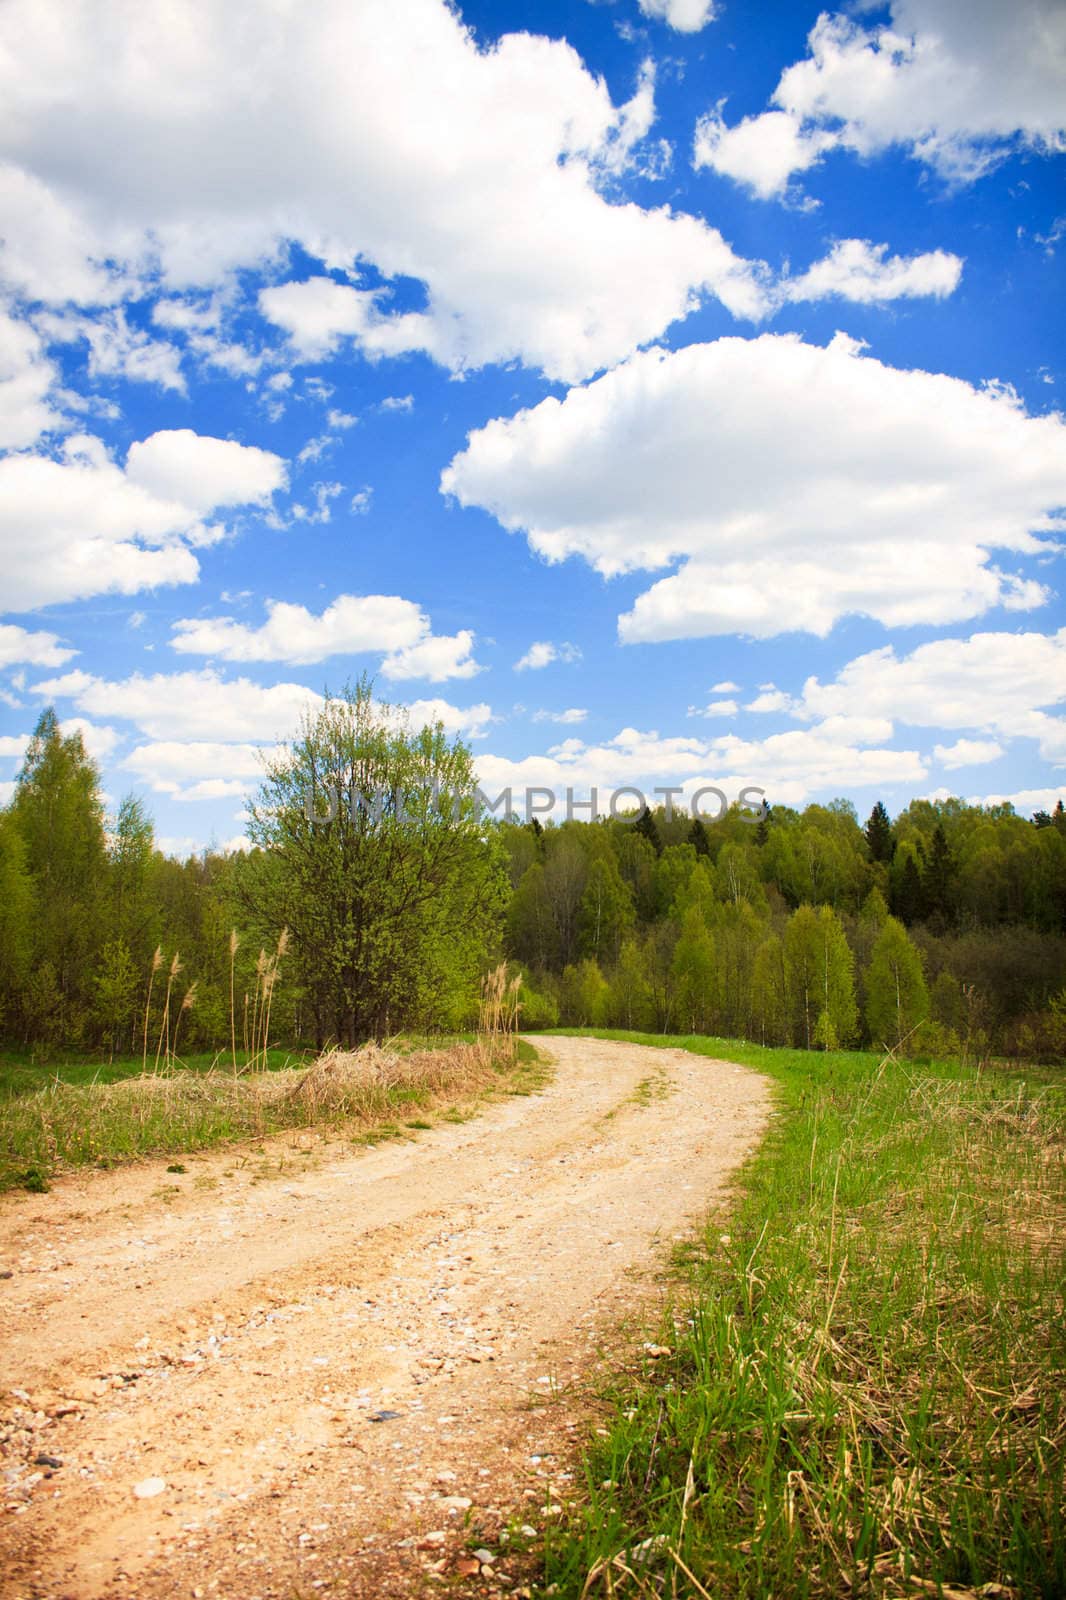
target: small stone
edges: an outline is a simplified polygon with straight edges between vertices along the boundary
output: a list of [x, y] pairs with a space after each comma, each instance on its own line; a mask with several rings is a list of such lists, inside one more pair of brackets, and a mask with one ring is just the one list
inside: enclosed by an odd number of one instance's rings
[[368, 1415], [368, 1420], [373, 1423], [379, 1423], [402, 1417], [402, 1413], [394, 1410], [381, 1410]]
[[42, 1453], [36, 1456], [34, 1465], [54, 1469], [62, 1468], [63, 1463], [60, 1458], [48, 1454]]
[[491, 1565], [496, 1559], [494, 1553], [482, 1547], [477, 1549], [473, 1553], [474, 1557], [481, 1563], [485, 1565]]
[[458, 1575], [467, 1577], [478, 1576], [480, 1571], [480, 1564], [475, 1558], [469, 1557], [462, 1557], [456, 1563], [455, 1570]]
[[167, 1487], [166, 1481], [158, 1477], [150, 1477], [140, 1482], [133, 1487], [133, 1495], [139, 1499], [148, 1499], [153, 1498], [164, 1492]]

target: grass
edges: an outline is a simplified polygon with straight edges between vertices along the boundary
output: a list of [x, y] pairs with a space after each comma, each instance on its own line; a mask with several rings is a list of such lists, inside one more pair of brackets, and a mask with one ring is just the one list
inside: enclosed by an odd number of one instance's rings
[[236, 1075], [213, 1057], [157, 1073], [142, 1074], [140, 1059], [101, 1067], [75, 1063], [45, 1070], [7, 1059], [0, 1074], [0, 1190], [19, 1187], [42, 1193], [62, 1168], [90, 1165], [106, 1167], [151, 1155], [180, 1155], [228, 1143], [268, 1137], [298, 1128], [343, 1128], [362, 1144], [400, 1136], [396, 1118], [423, 1113], [412, 1126], [429, 1127], [425, 1113], [465, 1118], [479, 1099], [497, 1093], [529, 1093], [542, 1084], [548, 1071], [534, 1048], [520, 1040], [514, 1057], [454, 1039], [426, 1048], [398, 1050], [369, 1046], [352, 1053], [330, 1052], [309, 1065], [293, 1066], [293, 1057], [272, 1051], [268, 1070]]
[[679, 1259], [672, 1311], [655, 1337], [670, 1353], [614, 1375], [606, 1434], [589, 1449], [583, 1501], [565, 1525], [548, 1534], [545, 1577], [561, 1600], [662, 1596], [746, 1600], [828, 1596], [1061, 1597], [1066, 1591], [1063, 1503], [1066, 1430], [1066, 1324], [1064, 1313], [1066, 1096], [1061, 1072], [978, 1072], [952, 1065], [901, 1063], [855, 1052], [812, 1054], [706, 1039], [600, 1032], [597, 1036], [686, 1049], [754, 1066], [774, 1080], [779, 1111], [760, 1149], [743, 1169], [732, 1204]]

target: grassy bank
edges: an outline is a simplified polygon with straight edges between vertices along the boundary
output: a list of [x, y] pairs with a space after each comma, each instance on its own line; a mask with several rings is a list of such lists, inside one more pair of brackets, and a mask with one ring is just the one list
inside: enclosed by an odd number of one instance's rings
[[95, 1165], [105, 1167], [143, 1156], [187, 1153], [241, 1140], [261, 1139], [299, 1128], [343, 1127], [361, 1140], [400, 1135], [403, 1121], [417, 1111], [424, 1127], [426, 1115], [452, 1113], [458, 1105], [498, 1092], [527, 1093], [541, 1080], [544, 1070], [534, 1049], [520, 1040], [514, 1060], [469, 1041], [451, 1040], [417, 1048], [368, 1046], [354, 1053], [330, 1052], [312, 1064], [295, 1065], [285, 1052], [270, 1052], [269, 1070], [235, 1075], [207, 1057], [158, 1074], [143, 1074], [140, 1060], [99, 1066], [75, 1063], [46, 1069], [9, 1062], [0, 1078], [0, 1190], [21, 1187], [40, 1190], [64, 1167]]
[[963, 1595], [1061, 1597], [1066, 1591], [1063, 1514], [1066, 1371], [1064, 1307], [1066, 1099], [1062, 1074], [977, 1073], [948, 1065], [882, 1063], [873, 1055], [769, 1050], [717, 1040], [612, 1033], [604, 1036], [686, 1049], [751, 1065], [774, 1079], [780, 1111], [766, 1139], [742, 1173], [736, 1198], [683, 1263], [673, 1317], [655, 1338], [672, 1353], [618, 1377], [607, 1434], [591, 1449], [584, 1509], [549, 1540], [546, 1578], [560, 1596], [774, 1597]]

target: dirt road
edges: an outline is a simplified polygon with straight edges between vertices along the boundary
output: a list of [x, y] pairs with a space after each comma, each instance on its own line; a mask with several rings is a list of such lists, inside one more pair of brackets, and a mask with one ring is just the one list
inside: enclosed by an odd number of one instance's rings
[[0, 1321], [0, 1435], [5, 1437], [0, 1525], [0, 1594], [22, 1597], [203, 1597], [404, 1596], [457, 1571], [476, 1578], [480, 1593], [516, 1593], [517, 1550], [568, 1499], [582, 1426], [577, 1394], [603, 1337], [657, 1293], [655, 1271], [670, 1247], [711, 1205], [764, 1126], [770, 1102], [765, 1081], [746, 1069], [681, 1053], [585, 1039], [550, 1039], [557, 1072], [546, 1090], [490, 1106], [483, 1114], [366, 1151], [300, 1139], [262, 1155], [229, 1151], [184, 1158], [186, 1174], [168, 1174], [165, 1162], [68, 1178], [47, 1196], [6, 1196], [0, 1206]]

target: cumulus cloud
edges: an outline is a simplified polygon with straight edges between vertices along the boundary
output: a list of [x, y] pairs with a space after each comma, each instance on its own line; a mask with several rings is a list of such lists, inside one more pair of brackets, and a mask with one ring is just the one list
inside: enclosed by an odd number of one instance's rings
[[9, 611], [20, 611], [108, 592], [131, 594], [146, 588], [195, 581], [200, 570], [192, 548], [216, 541], [226, 530], [204, 521], [215, 510], [250, 504], [262, 505], [285, 480], [284, 463], [272, 453], [184, 430], [161, 431], [130, 447], [124, 469], [113, 462], [99, 440], [80, 435], [67, 439], [60, 460], [20, 453], [0, 460], [0, 553], [5, 569], [5, 604]]
[[578, 646], [568, 642], [564, 642], [557, 644], [551, 641], [535, 641], [514, 665], [514, 671], [540, 670], [555, 662], [571, 664], [581, 659], [581, 652]]
[[883, 304], [900, 298], [928, 296], [942, 299], [954, 291], [961, 277], [963, 262], [958, 256], [939, 250], [909, 257], [887, 256], [888, 245], [874, 245], [868, 241], [848, 239], [837, 242], [827, 256], [814, 264], [801, 276], [783, 281], [780, 292], [784, 299], [796, 302], [813, 301], [834, 297], [865, 304]]
[[1066, 425], [1059, 416], [1030, 417], [1014, 393], [996, 385], [981, 390], [953, 377], [886, 367], [840, 334], [824, 349], [787, 334], [639, 353], [596, 381], [474, 431], [441, 477], [442, 492], [491, 512], [509, 530], [524, 530], [534, 551], [552, 563], [579, 555], [604, 576], [683, 565], [645, 591], [620, 621], [620, 637], [629, 642], [739, 633], [762, 638], [796, 629], [824, 636], [842, 615], [867, 614], [888, 626], [965, 620], [1000, 604], [1016, 609], [1043, 603], [1043, 585], [991, 563], [992, 549], [1033, 555], [1048, 548], [1034, 535], [1062, 529], [1066, 489]]
[[543, 709], [533, 712], [532, 717], [533, 722], [551, 722], [563, 725], [577, 725], [585, 721], [588, 715], [587, 709], [581, 708], [569, 708], [563, 711], [555, 712]]
[[42, 434], [57, 426], [60, 419], [48, 398], [58, 376], [55, 366], [44, 355], [41, 339], [35, 330], [0, 307], [0, 449], [20, 449], [34, 444]]
[[150, 738], [162, 741], [273, 742], [294, 735], [305, 713], [321, 707], [322, 698], [302, 685], [286, 683], [265, 687], [244, 677], [227, 681], [208, 669], [170, 674], [134, 675], [123, 680], [108, 680], [79, 670], [36, 684], [34, 692], [43, 698], [70, 700], [78, 710], [91, 716], [118, 717], [129, 721]]
[[267, 600], [267, 620], [257, 628], [230, 617], [181, 619], [174, 624], [173, 648], [180, 653], [208, 655], [231, 661], [278, 661], [299, 664], [316, 663], [332, 656], [372, 652], [386, 652], [382, 670], [386, 677], [399, 679], [423, 677], [433, 681], [472, 676], [481, 668], [471, 657], [475, 636], [467, 629], [454, 636], [433, 636], [430, 620], [417, 604], [396, 595], [339, 595], [320, 615], [300, 604]]
[[1066, 76], [1066, 12], [1058, 0], [974, 0], [962, 7], [954, 0], [890, 0], [891, 23], [866, 25], [846, 15], [822, 13], [808, 37], [808, 57], [784, 71], [766, 112], [727, 127], [719, 104], [698, 126], [693, 161], [742, 182], [761, 198], [786, 195], [792, 175], [809, 170], [831, 150], [843, 148], [865, 158], [896, 145], [952, 182], [974, 181], [1016, 147], [1052, 153], [1066, 149], [1066, 116], [1063, 89]]
[[650, 18], [663, 21], [677, 31], [689, 33], [698, 32], [716, 16], [716, 0], [639, 0], [640, 8], [644, 15]]
[[[828, 719], [823, 724], [752, 740], [730, 734], [711, 739], [663, 736], [657, 732], [625, 728], [611, 740], [591, 746], [573, 737], [543, 753], [516, 760], [487, 754], [477, 757], [479, 779], [486, 792], [494, 795], [508, 785], [517, 790], [539, 785], [551, 788], [563, 800], [567, 786], [583, 796], [596, 787], [603, 810], [610, 790], [633, 784], [654, 804], [654, 786], [678, 786], [685, 805], [702, 785], [718, 785], [732, 803], [745, 785], [764, 789], [771, 801], [798, 805], [818, 792], [834, 795], [859, 788], [919, 782], [927, 770], [918, 752], [880, 747], [873, 740], [891, 735], [891, 724], [878, 723], [866, 728]], [[712, 815], [719, 804], [712, 795], [702, 803]]]
[[21, 663], [37, 667], [59, 667], [79, 652], [72, 648], [65, 646], [57, 635], [43, 631], [31, 632], [17, 625], [0, 623], [0, 669]]
[[[135, 771], [158, 770], [164, 778], [180, 783], [192, 777], [220, 776], [228, 780], [251, 775], [253, 743], [270, 745], [296, 737], [305, 717], [321, 709], [323, 697], [302, 685], [290, 682], [264, 686], [244, 677], [227, 680], [214, 670], [134, 675], [122, 680], [108, 680], [77, 670], [35, 685], [34, 693], [49, 700], [70, 700], [79, 712], [128, 720], [149, 740], [127, 759]], [[447, 732], [479, 737], [494, 719], [488, 703], [459, 708], [439, 698], [425, 698], [402, 706], [414, 727], [441, 721]], [[218, 762], [204, 770], [206, 761], [217, 754]]]
[[[658, 335], [712, 294], [738, 316], [758, 316], [764, 307], [763, 272], [731, 250], [718, 231], [693, 216], [610, 201], [609, 182], [638, 152], [654, 118], [653, 74], [645, 67], [628, 102], [619, 106], [566, 41], [515, 33], [482, 50], [446, 0], [323, 0], [312, 6], [260, 6], [249, 0], [199, 0], [189, 8], [132, 7], [119, 0], [74, 7], [62, 0], [10, 0], [4, 10], [5, 50], [0, 63], [0, 204], [9, 220], [0, 254], [0, 280], [22, 295], [56, 305], [109, 306], [159, 280], [169, 299], [213, 288], [245, 268], [280, 268], [293, 241], [321, 266], [305, 281], [277, 285], [261, 304], [301, 349], [320, 349], [343, 337], [374, 354], [422, 351], [453, 368], [517, 358], [567, 381], [597, 370]], [[366, 262], [387, 280], [414, 279], [423, 286], [424, 304], [409, 308], [357, 276]], [[651, 0], [679, 28], [707, 19], [706, 0]]]
[[1004, 747], [997, 742], [989, 740], [975, 740], [962, 738], [949, 745], [937, 744], [934, 748], [934, 759], [948, 771], [975, 765], [986, 764], [996, 760], [1004, 754]]
[[703, 708], [691, 707], [688, 714], [707, 718], [726, 717], [733, 717], [737, 715], [739, 708], [738, 702], [733, 698], [712, 700]]
[[1066, 721], [1048, 712], [1066, 701], [1066, 627], [1052, 634], [983, 632], [966, 639], [941, 639], [920, 646], [907, 655], [897, 656], [891, 645], [872, 651], [850, 661], [831, 683], [810, 677], [795, 705], [797, 715], [814, 719], [832, 715], [881, 714], [917, 727], [973, 730], [1005, 737], [1026, 736], [1038, 739], [1042, 756], [1056, 764], [1066, 764]]

